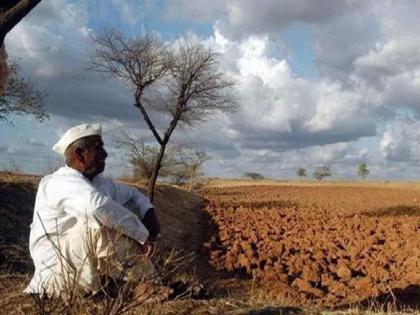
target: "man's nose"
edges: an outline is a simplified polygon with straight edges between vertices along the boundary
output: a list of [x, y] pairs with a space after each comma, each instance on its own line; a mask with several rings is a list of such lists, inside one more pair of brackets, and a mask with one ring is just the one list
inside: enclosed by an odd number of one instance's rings
[[103, 158], [106, 158], [108, 155], [105, 149], [103, 149]]

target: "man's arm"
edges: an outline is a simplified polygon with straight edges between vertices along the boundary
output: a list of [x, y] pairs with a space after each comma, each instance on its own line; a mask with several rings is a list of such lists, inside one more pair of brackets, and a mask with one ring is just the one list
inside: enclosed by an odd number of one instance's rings
[[114, 182], [118, 196], [117, 199], [121, 198], [122, 200], [126, 199], [131, 202], [136, 209], [138, 209], [139, 214], [139, 218], [143, 224], [149, 232], [149, 238], [151, 241], [155, 241], [160, 232], [160, 223], [154, 209], [154, 207], [150, 200], [135, 187], [132, 187], [128, 185]]
[[142, 221], [143, 225], [146, 227], [149, 232], [149, 239], [152, 241], [156, 241], [157, 236], [160, 234], [160, 223], [157, 217], [153, 208], [150, 208], [146, 213]]
[[92, 202], [90, 206], [95, 209], [92, 212], [93, 216], [106, 226], [113, 229], [119, 230], [127, 236], [136, 240], [141, 244], [144, 244], [149, 238], [149, 231], [132, 212], [114, 201], [110, 197], [102, 195], [98, 192], [95, 192], [91, 199]]
[[[46, 185], [40, 186], [45, 196], [49, 196], [50, 204], [60, 206], [66, 212], [78, 218], [84, 218], [88, 220], [94, 221], [94, 218], [103, 225], [110, 228], [119, 230], [125, 235], [137, 241], [141, 244], [145, 243], [149, 236], [149, 232], [137, 217], [137, 216], [123, 206], [116, 202], [110, 197], [102, 193], [85, 180], [75, 177], [60, 182], [54, 181]], [[60, 190], [57, 191], [57, 184], [60, 183]]]

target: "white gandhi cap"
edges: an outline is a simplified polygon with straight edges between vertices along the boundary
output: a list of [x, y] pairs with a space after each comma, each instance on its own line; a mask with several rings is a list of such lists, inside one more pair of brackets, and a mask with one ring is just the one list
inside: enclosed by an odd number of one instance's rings
[[84, 137], [97, 135], [100, 136], [102, 135], [102, 128], [100, 123], [96, 123], [94, 124], [84, 124], [78, 125], [67, 130], [61, 138], [52, 148], [56, 152], [64, 156], [66, 150], [70, 144], [79, 139]]

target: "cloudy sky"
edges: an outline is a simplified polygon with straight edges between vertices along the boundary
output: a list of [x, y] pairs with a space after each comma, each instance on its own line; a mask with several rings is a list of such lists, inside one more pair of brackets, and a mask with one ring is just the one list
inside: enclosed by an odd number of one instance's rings
[[10, 59], [19, 59], [23, 73], [49, 94], [48, 110], [52, 119], [42, 124], [30, 117], [9, 117], [13, 124], [0, 122], [0, 168], [11, 168], [16, 166], [29, 173], [44, 173], [61, 160], [49, 149], [68, 127], [84, 122], [100, 121], [104, 124], [105, 142], [109, 152], [108, 174], [115, 176], [129, 173], [130, 169], [122, 151], [114, 144], [122, 128], [150, 140], [151, 135], [132, 104], [130, 94], [121, 83], [104, 79], [85, 70], [91, 44], [89, 34], [102, 30], [106, 26], [113, 26], [132, 36], [156, 31], [167, 42], [186, 36], [195, 35], [205, 44], [221, 54], [220, 66], [237, 80], [235, 91], [242, 107], [234, 114], [215, 116], [205, 124], [190, 130], [176, 131], [174, 141], [205, 147], [212, 159], [206, 165], [207, 176], [238, 177], [245, 172], [257, 172], [272, 178], [294, 178], [297, 167], [305, 167], [310, 175], [316, 166], [328, 165], [337, 179], [354, 178], [358, 163], [367, 162], [372, 179], [417, 179], [420, 175], [420, 22], [418, 16], [420, 1], [416, 0], [203, 0], [109, 0], [44, 0], [7, 37], [6, 46]]

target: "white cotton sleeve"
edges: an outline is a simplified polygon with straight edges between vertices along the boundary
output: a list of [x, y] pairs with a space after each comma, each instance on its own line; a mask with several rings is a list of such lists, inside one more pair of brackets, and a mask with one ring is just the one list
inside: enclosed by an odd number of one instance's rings
[[133, 196], [132, 198], [135, 203], [139, 209], [140, 211], [141, 218], [143, 219], [147, 211], [154, 208], [153, 204], [150, 202], [149, 198], [142, 194], [141, 192], [134, 188], [131, 189], [135, 190], [133, 192]]
[[120, 200], [122, 204], [129, 202], [134, 203], [134, 206], [138, 211], [142, 220], [148, 210], [154, 208], [154, 207], [150, 200], [135, 187], [127, 186], [129, 185], [119, 183], [115, 183], [117, 194], [117, 200]]
[[59, 172], [55, 173], [51, 176], [46, 177], [40, 184], [37, 196], [43, 197], [43, 204], [50, 205], [47, 207], [42, 207], [42, 219], [47, 222], [49, 218], [54, 218], [64, 216], [64, 213], [76, 218], [87, 218], [88, 224], [97, 227], [97, 222], [107, 227], [114, 229], [118, 229], [124, 234], [142, 244], [148, 239], [149, 233], [145, 227], [140, 221], [135, 214], [122, 205], [118, 199], [113, 199], [108, 189], [100, 190], [76, 171], [69, 168], [64, 168]]
[[128, 237], [132, 238], [142, 244], [146, 242], [149, 236], [149, 232], [145, 227], [133, 213], [124, 207], [114, 201], [109, 197], [97, 192], [92, 192], [90, 197], [90, 203], [86, 206], [91, 208], [93, 216], [101, 223], [105, 226], [110, 228], [119, 230]]

